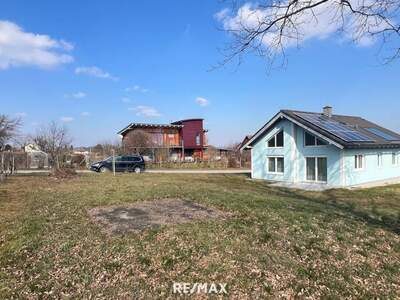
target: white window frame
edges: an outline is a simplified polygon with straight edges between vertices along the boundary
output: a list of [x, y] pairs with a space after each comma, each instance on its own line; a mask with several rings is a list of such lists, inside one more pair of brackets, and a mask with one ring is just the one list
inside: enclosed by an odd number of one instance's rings
[[[318, 163], [317, 159], [320, 158], [325, 158], [327, 163], [327, 178], [328, 176], [328, 157], [326, 156], [305, 156], [305, 180], [306, 182], [315, 183], [322, 183], [327, 184], [328, 180], [328, 177], [326, 181], [319, 181], [318, 178]], [[314, 158], [315, 162], [315, 171], [316, 179], [314, 180], [308, 180], [307, 177], [307, 158]]]
[[[365, 159], [365, 155], [361, 154], [357, 154], [353, 156], [354, 169], [357, 171], [361, 171], [365, 169], [365, 165], [366, 161]], [[360, 156], [362, 160], [362, 166], [360, 169], [359, 164], [359, 160]]]
[[377, 153], [377, 166], [378, 168], [382, 168], [383, 166], [383, 153]]
[[[285, 130], [281, 129], [277, 131], [272, 137], [267, 140], [266, 144], [267, 148], [274, 149], [283, 149], [285, 144], [284, 137], [284, 131]], [[283, 136], [283, 146], [276, 146], [277, 144], [277, 135], [282, 132]], [[269, 141], [271, 140], [274, 139], [275, 141], [275, 147], [270, 147], [269, 145]]]
[[195, 137], [195, 142], [196, 146], [200, 146], [201, 144], [201, 137], [200, 133], [197, 133]]
[[[313, 134], [312, 134], [309, 132], [305, 130], [303, 130], [303, 146], [308, 148], [309, 147], [325, 147], [329, 144], [327, 142], [317, 137]], [[306, 145], [306, 133], [314, 137], [315, 144], [313, 145]], [[317, 139], [322, 141], [326, 143], [325, 145], [317, 145]]]
[[[283, 175], [285, 170], [285, 161], [284, 156], [267, 156], [266, 166], [267, 168], [267, 173], [270, 174], [279, 175]], [[277, 164], [277, 160], [278, 158], [282, 158], [283, 160], [283, 172], [278, 172]], [[269, 168], [269, 159], [274, 159], [275, 168], [275, 172], [270, 171]]]

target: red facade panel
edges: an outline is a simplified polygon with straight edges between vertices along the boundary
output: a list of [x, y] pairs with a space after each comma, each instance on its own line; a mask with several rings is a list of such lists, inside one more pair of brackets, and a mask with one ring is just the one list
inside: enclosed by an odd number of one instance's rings
[[200, 149], [204, 148], [204, 137], [203, 120], [199, 119], [195, 119], [197, 120], [188, 120], [180, 121], [181, 123], [184, 127], [180, 129], [181, 131], [181, 135], [184, 143], [184, 147], [187, 149]]

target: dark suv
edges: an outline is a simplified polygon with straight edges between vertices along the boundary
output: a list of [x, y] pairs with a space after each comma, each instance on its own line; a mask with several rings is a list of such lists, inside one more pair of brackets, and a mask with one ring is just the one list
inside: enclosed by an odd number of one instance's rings
[[[145, 163], [143, 157], [138, 155], [125, 155], [123, 156], [115, 156], [115, 171], [118, 172], [126, 172], [124, 171], [139, 173], [145, 171]], [[90, 170], [98, 172], [104, 172], [113, 171], [113, 158], [112, 156], [104, 160], [96, 162], [91, 165]]]

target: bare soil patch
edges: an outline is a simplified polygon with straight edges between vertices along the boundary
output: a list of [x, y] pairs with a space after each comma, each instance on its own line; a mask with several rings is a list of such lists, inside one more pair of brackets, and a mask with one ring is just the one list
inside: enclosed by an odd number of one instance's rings
[[224, 219], [232, 214], [204, 206], [191, 201], [179, 199], [162, 199], [164, 200], [145, 201], [126, 206], [118, 206], [100, 207], [91, 209], [87, 212], [95, 222], [100, 224], [103, 229], [108, 233], [115, 234], [121, 234], [129, 232], [138, 232], [145, 229], [152, 228], [156, 228], [165, 225], [179, 224], [208, 219]]

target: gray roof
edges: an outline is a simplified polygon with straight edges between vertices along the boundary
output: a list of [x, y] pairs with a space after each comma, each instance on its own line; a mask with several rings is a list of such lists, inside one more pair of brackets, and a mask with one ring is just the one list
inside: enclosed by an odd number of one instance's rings
[[131, 123], [117, 133], [122, 135], [128, 131], [135, 128], [181, 128], [185, 127], [183, 125], [171, 124], [159, 124], [141, 123]]
[[[337, 115], [333, 114], [330, 118], [335, 121], [339, 122], [344, 126], [363, 135], [368, 137], [371, 141], [364, 141], [350, 142], [343, 139], [331, 132], [314, 124], [299, 116], [302, 113], [311, 114], [327, 118], [323, 113], [308, 112], [291, 110], [281, 110], [272, 120], [279, 114], [285, 115], [296, 121], [306, 127], [316, 132], [340, 145], [344, 148], [400, 148], [400, 135], [395, 132], [374, 123], [357, 116], [353, 116]], [[369, 129], [373, 128], [378, 130], [385, 134], [392, 136], [396, 140], [388, 140], [367, 130], [367, 128]], [[254, 144], [260, 137], [260, 131], [265, 131], [266, 129], [264, 125], [253, 137], [253, 138], [248, 145]]]

